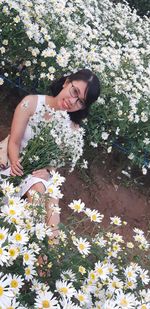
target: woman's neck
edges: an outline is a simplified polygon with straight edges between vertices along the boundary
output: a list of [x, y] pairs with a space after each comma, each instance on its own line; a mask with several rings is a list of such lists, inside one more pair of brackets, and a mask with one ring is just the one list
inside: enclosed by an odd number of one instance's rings
[[56, 110], [58, 109], [57, 106], [57, 102], [56, 97], [46, 95], [46, 101], [45, 101], [48, 106], [48, 107], [53, 108]]

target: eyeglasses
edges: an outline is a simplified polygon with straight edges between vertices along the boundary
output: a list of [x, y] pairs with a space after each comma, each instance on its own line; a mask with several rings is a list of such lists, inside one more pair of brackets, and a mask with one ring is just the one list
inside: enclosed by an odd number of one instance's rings
[[69, 83], [71, 83], [71, 87], [69, 91], [71, 96], [74, 98], [78, 98], [77, 99], [75, 103], [79, 103], [82, 108], [86, 107], [85, 106], [85, 101], [79, 98], [78, 93], [79, 93], [78, 89], [74, 86], [72, 82]]

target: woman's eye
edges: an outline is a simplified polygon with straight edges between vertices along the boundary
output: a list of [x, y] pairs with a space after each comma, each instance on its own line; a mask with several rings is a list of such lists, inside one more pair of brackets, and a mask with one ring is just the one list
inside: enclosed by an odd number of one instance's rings
[[78, 92], [76, 88], [73, 88], [74, 94], [77, 98], [78, 95]]

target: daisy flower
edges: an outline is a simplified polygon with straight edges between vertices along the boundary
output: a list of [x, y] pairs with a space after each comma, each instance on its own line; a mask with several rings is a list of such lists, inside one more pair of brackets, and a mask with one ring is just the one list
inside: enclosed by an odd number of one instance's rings
[[13, 277], [10, 273], [8, 276], [9, 284], [11, 289], [15, 294], [18, 293], [20, 288], [22, 287], [24, 283], [23, 282], [23, 278], [21, 276], [13, 275]]
[[57, 309], [58, 307], [58, 302], [54, 296], [53, 298], [53, 293], [49, 291], [44, 291], [46, 292], [39, 292], [37, 297], [35, 299], [35, 303], [34, 305], [36, 309], [40, 308], [41, 309], [47, 308], [50, 309]]
[[111, 219], [110, 224], [118, 225], [116, 226], [121, 226], [122, 223], [120, 218], [117, 216], [113, 216], [115, 217], [110, 217], [110, 221]]
[[12, 292], [9, 287], [9, 283], [8, 276], [6, 275], [2, 277], [2, 273], [0, 273], [0, 304], [2, 308], [6, 308], [6, 306], [9, 306], [9, 302], [14, 296]]
[[3, 227], [1, 228], [0, 229], [0, 245], [4, 242], [5, 242], [6, 239], [8, 235], [8, 229], [6, 229]]
[[72, 209], [73, 210], [75, 210], [73, 211], [79, 213], [82, 212], [84, 209], [85, 205], [82, 201], [81, 203], [81, 199], [77, 200], [75, 200], [67, 206]]
[[22, 230], [24, 229], [20, 230], [19, 228], [17, 228], [17, 232], [16, 230], [12, 235], [9, 235], [9, 241], [13, 243], [14, 244], [19, 245], [23, 245], [27, 243], [29, 239], [28, 235], [27, 235], [26, 231]]
[[129, 293], [125, 294], [124, 294], [122, 290], [117, 290], [116, 293], [116, 300], [115, 302], [117, 306], [118, 304], [119, 308], [121, 308], [134, 309], [135, 307], [135, 300], [136, 302], [134, 295]]
[[29, 265], [29, 266], [24, 269], [25, 273], [25, 279], [28, 281], [33, 279], [33, 276], [36, 276], [37, 274], [35, 270], [32, 266]]
[[88, 209], [88, 211], [85, 210], [85, 212], [90, 219], [91, 221], [100, 223], [104, 217], [105, 216], [101, 214], [96, 210], [92, 210]]
[[1, 183], [1, 188], [4, 195], [9, 197], [11, 195], [15, 193], [15, 189], [13, 185], [14, 184], [9, 184], [9, 182], [5, 180], [4, 180], [2, 184]]
[[64, 280], [69, 281], [75, 281], [76, 277], [76, 275], [71, 271], [73, 270], [69, 269], [65, 271], [64, 270], [61, 274], [61, 278]]
[[11, 260], [15, 260], [19, 254], [19, 248], [13, 245], [11, 245], [8, 249], [8, 254], [10, 262]]
[[72, 284], [73, 283], [67, 283], [69, 282], [62, 280], [64, 281], [58, 280], [56, 282], [56, 289], [59, 294], [63, 297], [66, 297], [70, 299], [75, 293], [75, 289]]
[[99, 263], [98, 261], [95, 265], [95, 270], [97, 274], [98, 277], [102, 279], [100, 280], [106, 280], [108, 276], [109, 273], [108, 266], [104, 264], [99, 261]]
[[25, 250], [23, 254], [23, 265], [30, 265], [30, 266], [34, 264], [36, 260], [35, 256], [32, 250]]
[[8, 252], [6, 251], [6, 247], [0, 247], [0, 266], [2, 266], [7, 263], [8, 259], [9, 259], [8, 256]]
[[74, 245], [77, 247], [79, 252], [83, 255], [88, 255], [90, 253], [90, 249], [91, 245], [90, 244], [87, 240], [80, 237], [79, 239], [75, 238], [73, 241]]

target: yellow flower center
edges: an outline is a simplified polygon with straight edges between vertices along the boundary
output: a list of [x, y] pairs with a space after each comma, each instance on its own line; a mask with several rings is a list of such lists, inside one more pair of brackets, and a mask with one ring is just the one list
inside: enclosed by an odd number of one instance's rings
[[10, 209], [9, 214], [11, 215], [15, 215], [16, 213], [17, 212], [13, 209]]
[[4, 254], [3, 253], [3, 251], [1, 247], [0, 249], [0, 255]]
[[49, 193], [53, 193], [53, 188], [49, 188], [48, 191]]
[[128, 277], [132, 277], [132, 272], [130, 270], [128, 273]]
[[74, 207], [75, 210], [80, 210], [81, 206], [80, 208], [80, 204], [75, 204]]
[[99, 275], [102, 275], [104, 273], [102, 268], [98, 268], [97, 271]]
[[3, 288], [4, 287], [0, 286], [0, 298], [3, 294]]
[[148, 308], [144, 303], [141, 307], [141, 309], [148, 309]]
[[20, 241], [22, 240], [22, 236], [20, 234], [16, 234], [15, 236], [15, 240], [19, 242]]
[[68, 288], [66, 287], [62, 287], [64, 288], [60, 288], [59, 291], [64, 294], [67, 294], [68, 290]]
[[42, 300], [42, 307], [45, 308], [50, 308], [50, 304], [48, 300], [44, 300], [43, 302]]
[[120, 303], [122, 306], [127, 306], [128, 305], [128, 301], [124, 298], [123, 298]]
[[16, 250], [12, 248], [13, 249], [9, 249], [9, 253], [11, 257], [14, 257], [16, 253]]
[[14, 309], [14, 307], [10, 306], [8, 307], [6, 308], [8, 309]]
[[18, 287], [18, 283], [17, 280], [13, 279], [11, 282], [11, 287], [13, 288], [17, 288]]
[[85, 245], [83, 244], [79, 244], [79, 246], [80, 250], [84, 250], [85, 249]]
[[128, 280], [127, 286], [132, 287], [133, 286], [133, 282], [129, 281]]
[[93, 281], [96, 277], [94, 273], [91, 273], [90, 276], [90, 277]]
[[26, 253], [24, 255], [24, 260], [27, 261], [29, 260], [29, 255], [30, 254]]
[[113, 270], [110, 266], [109, 268], [109, 272], [112, 273], [113, 271]]
[[4, 238], [4, 234], [0, 233], [0, 240], [3, 240]]
[[97, 217], [96, 214], [93, 214], [91, 217], [92, 222], [93, 221], [96, 221]]
[[29, 268], [28, 267], [25, 271], [26, 276], [27, 275], [30, 275], [31, 272]]
[[115, 288], [116, 288], [116, 282], [112, 282], [112, 287]]
[[79, 296], [78, 294], [78, 299], [81, 303], [82, 302], [85, 300], [84, 296], [80, 294]]

